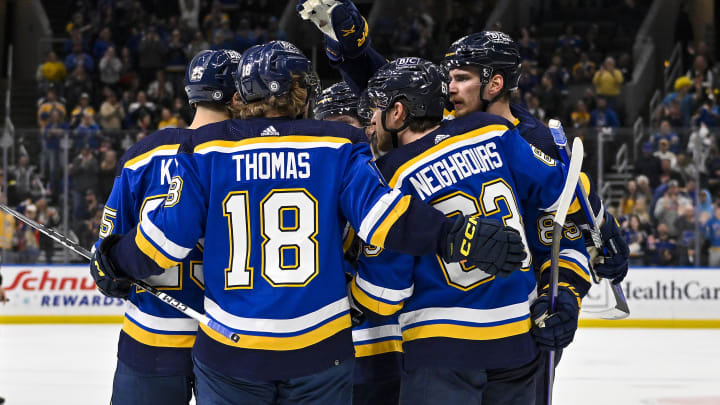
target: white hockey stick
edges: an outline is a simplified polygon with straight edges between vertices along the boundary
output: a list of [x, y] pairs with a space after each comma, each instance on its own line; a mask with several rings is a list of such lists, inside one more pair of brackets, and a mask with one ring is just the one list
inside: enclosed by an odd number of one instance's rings
[[[585, 309], [582, 312], [591, 313], [603, 319], [622, 319], [628, 317], [630, 312], [625, 295], [620, 285], [611, 283], [610, 280], [598, 278], [591, 266], [591, 273], [593, 276], [593, 280], [600, 283], [602, 288], [611, 291], [614, 301], [611, 307], [603, 308], [594, 311]], [[590, 226], [591, 239], [599, 254], [603, 253], [605, 249], [602, 242], [601, 234], [597, 215], [593, 212], [592, 207], [588, 200], [587, 193], [581, 181], [577, 185], [576, 193]], [[549, 121], [549, 127], [562, 160], [566, 164], [575, 153], [570, 153], [567, 143], [567, 139], [560, 121], [553, 119]], [[616, 253], [617, 249], [611, 244], [610, 248]]]
[[[167, 304], [171, 306], [187, 316], [196, 320], [234, 342], [238, 342], [240, 338], [239, 335], [228, 328], [205, 315], [198, 312], [174, 298], [156, 289], [152, 286], [141, 280], [131, 280], [133, 284], [145, 290]], [[0, 209], [44, 234], [67, 248], [91, 261], [92, 256], [91, 252], [81, 246], [60, 233], [37, 222], [29, 218], [4, 204], [0, 204]]]
[[[551, 247], [550, 288], [551, 289], [549, 314], [555, 313], [556, 308], [556, 301], [558, 292], [559, 274], [559, 265], [560, 243], [565, 222], [570, 206], [575, 196], [575, 190], [579, 179], [584, 153], [583, 143], [577, 137], [573, 143], [572, 158], [569, 163], [567, 178], [563, 187], [558, 203], [558, 207], [554, 217], [552, 243]], [[548, 383], [546, 395], [548, 405], [552, 405], [552, 395], [555, 367], [555, 351], [550, 351], [548, 355]]]

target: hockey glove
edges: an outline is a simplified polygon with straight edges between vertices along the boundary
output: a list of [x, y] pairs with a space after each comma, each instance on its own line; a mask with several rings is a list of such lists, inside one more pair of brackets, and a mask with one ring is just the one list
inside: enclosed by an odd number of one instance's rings
[[355, 302], [351, 291], [351, 286], [353, 278], [353, 275], [347, 272], [345, 272], [347, 294], [350, 306], [351, 325], [354, 327], [358, 326], [365, 322], [366, 318], [364, 313]]
[[628, 270], [629, 252], [629, 248], [627, 243], [620, 232], [618, 225], [614, 217], [605, 211], [605, 221], [600, 230], [605, 248], [605, 256], [603, 261], [595, 264], [594, 268], [598, 276], [604, 278], [611, 279], [614, 284], [620, 283], [625, 277]]
[[491, 275], [496, 275], [500, 277], [507, 277], [515, 270], [520, 269], [522, 262], [526, 256], [521, 237], [517, 230], [507, 226], [496, 220], [476, 216], [459, 217], [448, 234], [446, 248], [442, 255], [446, 262], [466, 261], [470, 265], [474, 265]]
[[299, 0], [296, 8], [302, 18], [313, 22], [325, 36], [326, 46], [326, 52], [331, 61], [338, 62], [344, 57], [355, 58], [369, 45], [370, 41], [367, 22], [350, 0]]
[[559, 350], [568, 346], [572, 341], [578, 326], [578, 322], [581, 300], [574, 287], [567, 283], [559, 283], [558, 288], [558, 295], [556, 301], [556, 312], [549, 315], [550, 299], [547, 287], [531, 306], [532, 325], [531, 332], [539, 348], [546, 351]]
[[123, 275], [115, 266], [108, 255], [112, 246], [118, 242], [122, 237], [122, 235], [112, 234], [103, 240], [99, 247], [94, 252], [90, 262], [90, 272], [100, 292], [104, 295], [110, 297], [123, 298], [127, 298], [132, 284], [131, 280]]

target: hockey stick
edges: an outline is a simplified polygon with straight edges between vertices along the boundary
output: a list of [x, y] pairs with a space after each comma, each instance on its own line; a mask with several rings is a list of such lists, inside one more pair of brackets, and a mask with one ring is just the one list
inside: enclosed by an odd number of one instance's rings
[[[240, 338], [238, 334], [221, 324], [205, 315], [198, 312], [174, 298], [156, 289], [142, 280], [131, 280], [133, 284], [147, 291], [162, 301], [176, 309], [187, 316], [196, 320], [234, 342], [238, 342]], [[0, 204], [0, 209], [49, 237], [67, 248], [91, 261], [92, 256], [91, 252], [81, 246], [60, 233], [37, 222], [20, 213], [4, 204]]]
[[[584, 152], [583, 145], [579, 138], [576, 138], [573, 144], [573, 157], [569, 163], [567, 178], [559, 198], [557, 210], [554, 217], [551, 249], [550, 286], [551, 289], [549, 314], [553, 314], [556, 309], [556, 303], [558, 291], [559, 277], [559, 266], [560, 244], [566, 218], [571, 204], [574, 199], [576, 186], [578, 182], [580, 174]], [[552, 395], [554, 379], [555, 365], [555, 350], [548, 352], [548, 383], [546, 395], [548, 405], [552, 405]]]
[[[591, 313], [597, 314], [600, 317], [606, 319], [622, 319], [628, 317], [630, 312], [625, 295], [620, 284], [614, 284], [606, 279], [599, 279], [591, 267], [591, 273], [595, 282], [603, 284], [603, 288], [611, 290], [615, 303], [613, 307]], [[577, 183], [576, 193], [582, 208], [590, 225], [590, 231], [592, 242], [598, 252], [605, 252], [605, 247], [603, 246], [600, 229], [596, 214], [593, 211], [588, 199], [587, 193], [581, 181]], [[563, 162], [567, 164], [572, 156], [567, 143], [567, 139], [560, 121], [553, 119], [549, 121], [549, 127], [560, 155]], [[609, 248], [616, 254], [617, 249], [611, 240]]]

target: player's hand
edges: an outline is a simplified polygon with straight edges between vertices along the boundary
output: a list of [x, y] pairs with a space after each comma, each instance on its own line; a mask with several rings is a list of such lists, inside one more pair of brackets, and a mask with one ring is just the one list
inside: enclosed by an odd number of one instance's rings
[[625, 277], [628, 271], [628, 265], [630, 253], [628, 245], [622, 235], [614, 217], [606, 212], [605, 215], [605, 222], [600, 229], [605, 249], [604, 256], [604, 260], [600, 263], [595, 264], [594, 268], [597, 275], [603, 278], [611, 279], [614, 284], [620, 283]]
[[329, 58], [335, 62], [339, 62], [343, 57], [355, 58], [369, 45], [368, 28], [367, 22], [350, 0], [299, 0], [296, 8], [302, 18], [313, 22], [325, 36], [326, 52]]
[[465, 261], [470, 265], [474, 265], [489, 274], [507, 278], [513, 271], [520, 269], [522, 262], [526, 256], [521, 237], [517, 230], [504, 225], [497, 220], [489, 219], [477, 215], [458, 218], [447, 237], [447, 244], [443, 259], [447, 262], [454, 262]]
[[127, 298], [132, 284], [131, 280], [123, 275], [113, 264], [108, 254], [113, 245], [121, 239], [122, 235], [112, 234], [105, 238], [98, 248], [94, 252], [90, 262], [90, 272], [100, 292], [108, 297]]
[[581, 299], [573, 287], [566, 283], [560, 283], [558, 287], [558, 295], [556, 301], [556, 311], [549, 315], [550, 299], [547, 287], [531, 306], [531, 315], [532, 321], [531, 333], [541, 350], [550, 351], [563, 349], [571, 343], [578, 326], [578, 321]]
[[0, 288], [0, 303], [4, 303], [9, 301], [9, 299], [7, 297], [5, 290], [1, 287]]

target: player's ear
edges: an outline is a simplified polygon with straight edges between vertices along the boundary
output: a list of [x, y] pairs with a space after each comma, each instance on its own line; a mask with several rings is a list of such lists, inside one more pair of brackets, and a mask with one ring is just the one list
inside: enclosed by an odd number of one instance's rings
[[503, 76], [499, 74], [495, 74], [490, 80], [489, 85], [488, 83], [490, 97], [493, 97], [499, 93], [503, 89], [504, 81]]
[[393, 104], [393, 108], [391, 112], [394, 119], [398, 121], [404, 121], [406, 114], [407, 116], [407, 111], [405, 107], [401, 102], [397, 101]]

